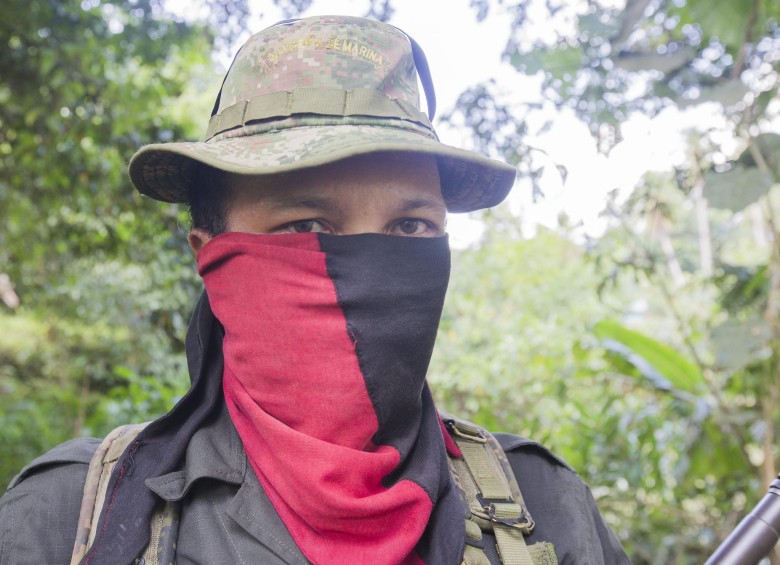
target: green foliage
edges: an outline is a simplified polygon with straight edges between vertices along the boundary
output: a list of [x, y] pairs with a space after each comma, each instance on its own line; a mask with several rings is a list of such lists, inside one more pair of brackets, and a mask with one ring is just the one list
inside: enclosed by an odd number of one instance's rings
[[711, 340], [713, 349], [715, 353], [715, 366], [722, 370], [733, 371], [743, 370], [756, 363], [767, 360], [771, 355], [771, 348], [772, 332], [765, 319], [757, 317], [753, 317], [742, 320], [738, 319], [728, 319], [711, 330]]
[[101, 436], [123, 421], [142, 421], [167, 410], [174, 399], [186, 390], [186, 378], [182, 379], [182, 367], [167, 366], [159, 376], [139, 378], [121, 363], [141, 365], [137, 357], [140, 353], [127, 327], [113, 327], [103, 323], [84, 325], [61, 319], [40, 320], [36, 317], [19, 315], [14, 316], [2, 315], [0, 320], [4, 333], [0, 346], [0, 443], [3, 447], [3, 456], [0, 460], [0, 475], [6, 481], [26, 463], [52, 446], [82, 434]]
[[[646, 0], [628, 0], [625, 5], [603, 2], [547, 2], [546, 24], [566, 31], [553, 42], [528, 32], [537, 22], [529, 21], [528, 0], [517, 0], [513, 2], [495, 2], [516, 14], [505, 55], [521, 73], [543, 75], [546, 98], [561, 107], [570, 106], [595, 134], [603, 135], [604, 126], [613, 130], [612, 141], [605, 144], [606, 149], [618, 138], [620, 123], [635, 111], [654, 113], [671, 104], [687, 105], [709, 101], [718, 102], [731, 113], [744, 111], [745, 104], [752, 104], [762, 113], [778, 89], [776, 52], [780, 43], [778, 20], [780, 0], [698, 0], [650, 2]], [[481, 8], [484, 13], [493, 2], [483, 2]], [[568, 25], [572, 20], [577, 21], [573, 29]]]
[[[0, 484], [33, 457], [76, 434], [101, 435], [121, 422], [145, 420], [163, 413], [186, 388], [187, 379], [182, 352], [187, 319], [199, 291], [183, 227], [187, 220], [182, 210], [136, 196], [125, 173], [127, 160], [142, 143], [197, 138], [204, 127], [218, 82], [211, 59], [213, 33], [205, 24], [175, 21], [155, 0], [20, 2], [6, 2], [0, 32], [0, 271], [8, 276], [22, 305], [0, 313], [0, 388], [0, 446]], [[215, 22], [227, 25], [247, 9], [244, 1], [204, 2]]]
[[[695, 190], [680, 198], [664, 200], [674, 207], [664, 214], [677, 220], [665, 228], [651, 199], [662, 194], [658, 185], [649, 184], [651, 191], [612, 211], [621, 222], [594, 247], [593, 255], [616, 266], [611, 285], [601, 290], [606, 297], [630, 283], [633, 296], [642, 296], [643, 315], [630, 314], [631, 326], [606, 319], [593, 328], [602, 341], [604, 367], [594, 366], [594, 370], [613, 372], [612, 379], [633, 379], [642, 387], [655, 389], [650, 402], [664, 415], [659, 424], [676, 438], [671, 446], [659, 445], [657, 436], [652, 450], [660, 452], [658, 479], [669, 485], [665, 522], [658, 522], [662, 514], [649, 514], [631, 522], [641, 541], [630, 545], [636, 562], [657, 563], [652, 547], [663, 547], [664, 562], [700, 562], [763, 493], [767, 479], [774, 474], [774, 453], [770, 446], [776, 425], [774, 377], [777, 367], [777, 328], [767, 296], [774, 291], [768, 273], [776, 269], [770, 243], [757, 244], [753, 215], [725, 215], [711, 209], [707, 215], [713, 238], [703, 239], [696, 206], [702, 203]], [[717, 245], [716, 233], [736, 234], [750, 233], [750, 255]], [[714, 273], [704, 274], [700, 245], [714, 246]], [[765, 194], [741, 206], [773, 208]], [[720, 262], [720, 251], [728, 252], [732, 260], [747, 259], [747, 265]], [[632, 488], [646, 490], [642, 480], [636, 483], [627, 478]], [[763, 254], [763, 265], [751, 266], [754, 257]], [[657, 240], [667, 238], [666, 252], [662, 252]], [[676, 279], [670, 276], [675, 267], [682, 270]], [[634, 422], [634, 431], [642, 430], [641, 422]]]
[[712, 0], [708, 1], [698, 0], [689, 0], [679, 8], [680, 20], [682, 24], [696, 25], [702, 28], [709, 35], [718, 39], [723, 45], [736, 49], [743, 45], [746, 40], [752, 38], [758, 23], [758, 18], [762, 20], [778, 13], [777, 9], [780, 5], [772, 0], [755, 1], [751, 0]]
[[738, 166], [726, 172], [708, 172], [704, 177], [704, 193], [710, 205], [716, 208], [727, 209], [737, 213], [757, 201], [763, 196], [767, 194], [773, 183], [771, 175], [754, 167], [748, 168]]
[[585, 59], [581, 48], [566, 45], [556, 50], [542, 50], [525, 53], [514, 53], [510, 58], [510, 62], [520, 71], [526, 74], [535, 74], [541, 71], [548, 73], [557, 80], [563, 80], [579, 69]]
[[752, 138], [750, 146], [737, 158], [737, 164], [747, 167], [758, 167], [763, 169], [766, 173], [771, 175], [775, 182], [780, 178], [780, 135], [776, 133], [761, 133]]
[[728, 526], [712, 527], [725, 519], [724, 505], [737, 500], [742, 510], [761, 489], [743, 449], [746, 443], [755, 446], [755, 440], [734, 434], [734, 423], [752, 414], [749, 405], [720, 416], [700, 366], [676, 349], [612, 319], [618, 313], [605, 302], [624, 304], [631, 295], [649, 295], [647, 284], [638, 285], [621, 275], [608, 300], [598, 300], [598, 289], [604, 274], [579, 247], [557, 233], [543, 231], [530, 241], [502, 236], [488, 237], [478, 248], [457, 252], [453, 259], [453, 276], [429, 377], [436, 396], [447, 410], [463, 414], [490, 428], [518, 433], [544, 442], [575, 467], [594, 488], [598, 504], [636, 562], [697, 562]]
[[430, 374], [435, 393], [452, 412], [464, 414], [493, 429], [510, 430], [543, 441], [561, 442], [562, 436], [554, 433], [567, 414], [576, 414], [576, 407], [569, 402], [580, 360], [577, 344], [589, 326], [606, 314], [593, 291], [599, 279], [585, 260], [582, 250], [559, 235], [545, 231], [530, 241], [493, 237], [477, 249], [458, 252], [453, 259], [453, 274]]

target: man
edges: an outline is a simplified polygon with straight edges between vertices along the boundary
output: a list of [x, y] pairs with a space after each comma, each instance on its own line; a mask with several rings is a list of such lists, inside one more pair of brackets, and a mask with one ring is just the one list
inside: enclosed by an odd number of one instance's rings
[[499, 434], [500, 443], [474, 426], [437, 413], [425, 379], [450, 270], [444, 215], [499, 204], [514, 183], [514, 168], [438, 142], [428, 117], [419, 111], [418, 72], [432, 116], [436, 102], [420, 47], [393, 26], [351, 17], [318, 17], [281, 23], [248, 39], [228, 72], [209, 124], [206, 142], [144, 146], [130, 162], [130, 177], [141, 192], [158, 200], [189, 203], [194, 223], [189, 237], [206, 290], [194, 313], [186, 344], [193, 388], [168, 414], [143, 428], [119, 429], [104, 441], [81, 439], [62, 445], [30, 464], [14, 479], [0, 506], [0, 563], [131, 563], [142, 557], [143, 563], [622, 563], [628, 560], [600, 515], [587, 488], [569, 467], [535, 442]]

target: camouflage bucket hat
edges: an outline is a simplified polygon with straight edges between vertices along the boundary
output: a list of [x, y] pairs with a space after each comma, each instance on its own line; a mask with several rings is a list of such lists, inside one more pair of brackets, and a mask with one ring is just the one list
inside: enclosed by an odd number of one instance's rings
[[165, 202], [187, 202], [188, 188], [197, 178], [202, 164], [231, 173], [250, 175], [271, 175], [321, 165], [353, 156], [381, 151], [411, 152], [436, 156], [445, 201], [450, 212], [464, 212], [492, 206], [502, 202], [514, 183], [515, 167], [439, 142], [428, 116], [419, 110], [418, 73], [419, 69], [432, 119], [435, 102], [424, 56], [418, 46], [397, 28], [380, 22], [347, 16], [327, 16], [284, 22], [253, 35], [240, 50], [226, 76], [209, 123], [205, 141], [154, 144], [143, 147], [132, 158], [129, 167], [131, 180], [141, 193]]

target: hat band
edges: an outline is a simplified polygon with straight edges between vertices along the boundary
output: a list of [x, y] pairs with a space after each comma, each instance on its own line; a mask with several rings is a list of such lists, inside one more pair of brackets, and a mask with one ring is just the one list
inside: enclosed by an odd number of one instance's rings
[[353, 116], [365, 116], [400, 119], [415, 123], [433, 132], [433, 128], [427, 116], [414, 105], [399, 99], [394, 99], [379, 91], [367, 88], [348, 90], [325, 88], [301, 88], [290, 91], [281, 91], [255, 97], [249, 100], [242, 100], [228, 107], [210, 119], [206, 135], [207, 141], [217, 135], [231, 129], [243, 126], [251, 122], [288, 117], [298, 114], [309, 114], [344, 117]]

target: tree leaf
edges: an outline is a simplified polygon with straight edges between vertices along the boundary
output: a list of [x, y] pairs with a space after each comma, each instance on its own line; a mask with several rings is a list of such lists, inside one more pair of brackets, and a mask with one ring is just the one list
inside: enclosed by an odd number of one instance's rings
[[700, 96], [692, 100], [680, 100], [680, 107], [687, 107], [707, 102], [715, 102], [719, 103], [725, 107], [731, 107], [742, 101], [745, 95], [749, 92], [749, 89], [742, 81], [738, 80], [729, 80], [720, 82], [710, 87], [702, 88]]
[[753, 363], [767, 358], [771, 353], [771, 346], [772, 333], [764, 318], [755, 317], [744, 321], [730, 319], [713, 329], [711, 333], [712, 346], [716, 356], [716, 362], [720, 367], [731, 370], [739, 370]]
[[728, 171], [720, 173], [710, 171], [704, 175], [704, 193], [711, 207], [725, 209], [737, 212], [757, 201], [768, 192], [772, 185], [772, 180], [770, 176], [754, 167], [748, 168], [738, 166]]
[[[753, 139], [764, 160], [775, 176], [775, 180], [780, 180], [780, 135], [775, 133], [761, 133]], [[751, 150], [748, 147], [737, 159], [738, 163], [747, 167], [757, 167], [755, 159]]]
[[662, 54], [651, 52], [623, 52], [613, 59], [616, 67], [632, 72], [650, 70], [656, 70], [666, 74], [674, 71], [690, 63], [695, 58], [696, 54], [695, 50], [688, 48], [684, 48], [670, 53]]
[[727, 46], [740, 46], [744, 41], [746, 29], [750, 20], [752, 8], [755, 2], [751, 0], [688, 0], [682, 13], [686, 16], [683, 20], [697, 23], [710, 34], [716, 37]]
[[692, 393], [700, 392], [705, 384], [700, 370], [694, 363], [672, 348], [641, 333], [627, 328], [615, 320], [603, 320], [595, 325], [594, 332], [602, 341], [602, 345], [609, 350], [621, 355], [657, 387], [666, 390], [676, 389]]
[[519, 71], [530, 76], [542, 70], [555, 77], [560, 78], [567, 74], [574, 74], [583, 64], [585, 60], [582, 48], [563, 44], [555, 48], [547, 49], [539, 47], [527, 52], [516, 52], [511, 54], [510, 63]]
[[578, 19], [578, 26], [581, 31], [588, 33], [591, 37], [596, 36], [606, 38], [616, 35], [620, 30], [620, 23], [613, 18], [607, 18], [601, 13], [597, 12], [580, 15]]

